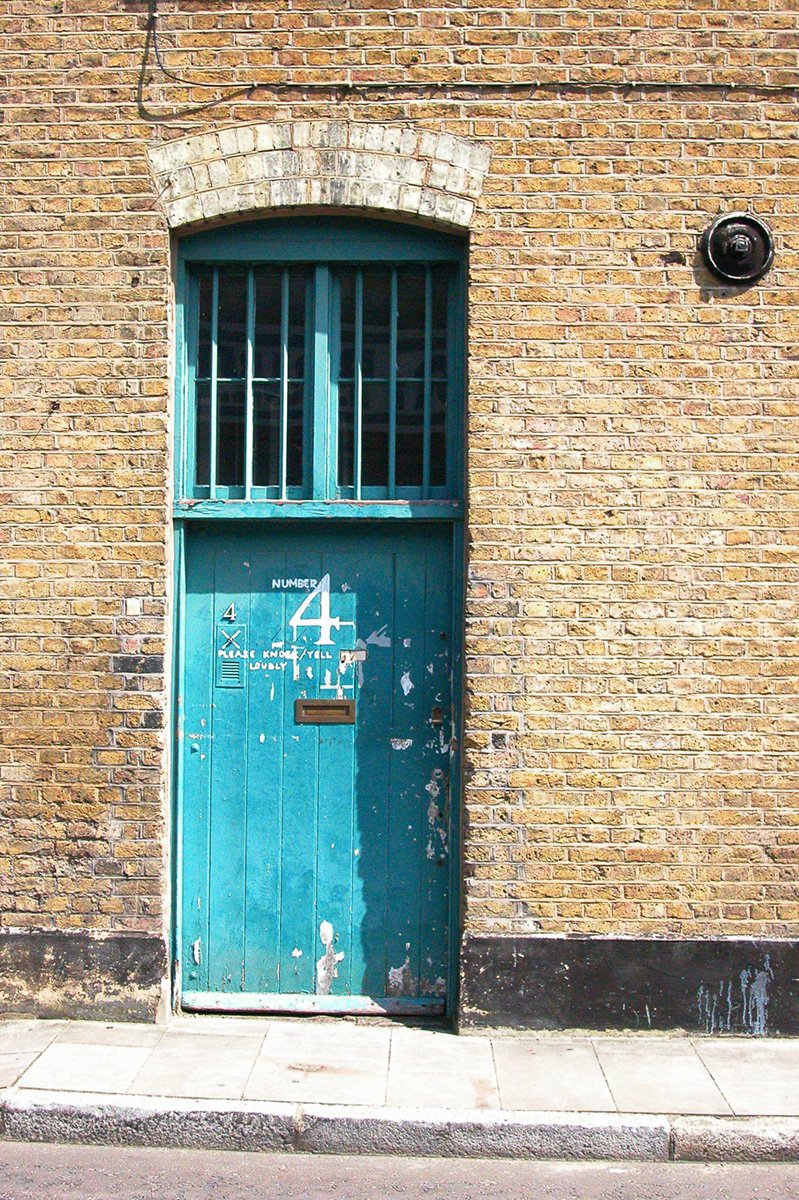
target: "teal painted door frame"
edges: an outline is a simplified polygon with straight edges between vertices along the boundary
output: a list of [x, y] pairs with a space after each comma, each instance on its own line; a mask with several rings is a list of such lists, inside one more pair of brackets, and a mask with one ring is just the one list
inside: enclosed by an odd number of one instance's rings
[[[464, 273], [461, 246], [456, 239], [386, 223], [343, 219], [257, 223], [230, 227], [186, 240], [180, 247], [177, 267], [177, 393], [175, 504], [175, 729], [173, 854], [174, 997], [177, 1006], [231, 1011], [453, 1011], [457, 994], [459, 928], [461, 621], [463, 587], [463, 514]], [[197, 790], [192, 775], [202, 750], [203, 726], [195, 727], [198, 679], [204, 678], [209, 707], [205, 719], [224, 723], [222, 709], [235, 707], [237, 691], [248, 692], [257, 717], [268, 713], [282, 726], [283, 747], [300, 744], [317, 764], [311, 809], [307, 797], [289, 787], [281, 793], [280, 803], [299, 805], [306, 821], [312, 809], [317, 831], [332, 819], [341, 822], [342, 801], [334, 797], [332, 817], [324, 802], [324, 779], [331, 775], [317, 770], [325, 754], [339, 754], [341, 761], [331, 774], [337, 780], [352, 769], [362, 782], [369, 772], [358, 765], [367, 764], [380, 742], [380, 755], [388, 745], [397, 761], [418, 754], [416, 774], [404, 790], [424, 800], [432, 814], [435, 785], [429, 761], [438, 714], [431, 711], [444, 706], [430, 703], [429, 688], [424, 689], [425, 707], [414, 713], [410, 705], [404, 717], [417, 723], [412, 730], [394, 728], [393, 706], [402, 695], [402, 671], [391, 681], [394, 698], [373, 703], [371, 718], [356, 697], [356, 725], [347, 727], [294, 725], [293, 699], [287, 692], [277, 708], [263, 697], [274, 690], [268, 664], [275, 660], [261, 657], [266, 667], [249, 670], [254, 659], [241, 659], [248, 669], [244, 688], [233, 680], [235, 660], [207, 658], [223, 624], [236, 636], [232, 644], [246, 646], [247, 652], [272, 653], [263, 630], [279, 620], [287, 633], [285, 616], [303, 604], [302, 593], [278, 602], [271, 587], [248, 585], [247, 603], [260, 620], [257, 630], [247, 621], [210, 619], [197, 610], [198, 581], [208, 564], [197, 548], [213, 546], [214, 563], [247, 545], [241, 564], [284, 554], [283, 572], [273, 578], [296, 579], [294, 555], [307, 553], [309, 545], [330, 549], [331, 572], [322, 560], [313, 570], [323, 578], [329, 574], [332, 619], [346, 628], [346, 604], [358, 605], [363, 618], [389, 604], [377, 576], [395, 575], [391, 602], [399, 618], [409, 605], [423, 626], [437, 603], [436, 621], [443, 628], [442, 595], [445, 601], [449, 657], [446, 704], [451, 736], [447, 759], [449, 793], [446, 868], [437, 867], [432, 876], [446, 877], [446, 887], [435, 885], [426, 902], [421, 888], [416, 921], [419, 935], [408, 938], [408, 954], [401, 956], [386, 945], [384, 959], [375, 948], [373, 932], [380, 926], [380, 936], [391, 939], [390, 904], [380, 924], [374, 898], [382, 885], [399, 896], [403, 885], [385, 875], [382, 884], [350, 869], [353, 928], [346, 935], [347, 949], [341, 949], [347, 920], [328, 921], [321, 908], [313, 914], [316, 928], [307, 923], [303, 945], [292, 945], [287, 959], [282, 942], [293, 938], [284, 913], [291, 911], [290, 893], [274, 893], [274, 935], [265, 934], [269, 907], [259, 900], [257, 881], [248, 900], [246, 884], [234, 903], [229, 894], [232, 890], [224, 868], [217, 869], [215, 901], [213, 887], [202, 897], [198, 887], [197, 857], [185, 851], [197, 828]], [[305, 262], [314, 264], [312, 342], [306, 350], [312, 363], [314, 401], [307, 436], [308, 470], [312, 485], [306, 497], [261, 495], [252, 487], [252, 466], [248, 460], [245, 496], [191, 496], [192, 458], [196, 454], [195, 425], [191, 406], [196, 368], [197, 292], [193, 263]], [[378, 263], [438, 262], [454, 265], [456, 286], [448, 312], [449, 359], [447, 449], [447, 495], [376, 499], [339, 492], [335, 468], [337, 386], [330, 386], [331, 361], [339, 351], [331, 337], [330, 263]], [[447, 588], [437, 597], [413, 599], [412, 563], [421, 564], [424, 572], [448, 571]], [[363, 834], [367, 835], [371, 802], [362, 787], [352, 786], [352, 852], [364, 848], [354, 843]], [[408, 838], [407, 851], [415, 841], [423, 854], [415, 864], [410, 856], [401, 868], [398, 880], [428, 863], [429, 844], [423, 843], [423, 824]], [[231, 815], [247, 789], [242, 784], [236, 793], [236, 770], [224, 768], [218, 787], [230, 786], [226, 801]], [[260, 859], [240, 827], [231, 845], [244, 838], [244, 879], [257, 880], [253, 862]], [[249, 823], [250, 833], [265, 818], [263, 804], [250, 809], [251, 794], [239, 813]], [[379, 671], [378, 646], [364, 665], [353, 662], [350, 670], [362, 672], [367, 696], [369, 671]], [[217, 914], [198, 933], [196, 902], [215, 905]], [[223, 950], [222, 930], [238, 929], [242, 952]], [[247, 742], [247, 757], [256, 759], [272, 735], [263, 719], [263, 741]], [[340, 630], [329, 630], [335, 643], [329, 652], [344, 658], [358, 651], [358, 647], [338, 644]], [[344, 564], [358, 583], [354, 594], [344, 577], [336, 590], [332, 575]], [[335, 983], [319, 992], [318, 975], [328, 960]], [[319, 699], [318, 687], [325, 682], [324, 672], [304, 681]], [[370, 583], [368, 572], [356, 569], [359, 552], [377, 573]], [[315, 888], [324, 893], [322, 860], [317, 859]], [[204, 628], [202, 666], [196, 658], [198, 628]], [[252, 329], [252, 272], [250, 271], [247, 328]], [[301, 615], [299, 625], [287, 628], [315, 635], [321, 630], [304, 626]], [[431, 980], [423, 959], [435, 960], [439, 967]], [[431, 938], [440, 949], [424, 954], [424, 937]], [[440, 916], [428, 921], [423, 906], [432, 904]], [[442, 934], [440, 917], [442, 897], [446, 896], [447, 913]], [[414, 634], [398, 633], [403, 653], [408, 640], [413, 644]], [[234, 757], [237, 736], [227, 736], [228, 754]], [[317, 593], [308, 612], [321, 617]], [[282, 847], [287, 862], [293, 853], [291, 838]], [[258, 927], [266, 940], [260, 947], [251, 930]], [[208, 580], [200, 581], [199, 594], [208, 597]], [[381, 627], [359, 631], [362, 642]], [[255, 690], [268, 678], [271, 686], [266, 693]], [[210, 817], [207, 825], [208, 846], [214, 836]], [[272, 767], [281, 752], [274, 740]], [[239, 912], [224, 917], [224, 904]], [[333, 929], [327, 946], [322, 935]], [[246, 437], [252, 443], [251, 422]]]

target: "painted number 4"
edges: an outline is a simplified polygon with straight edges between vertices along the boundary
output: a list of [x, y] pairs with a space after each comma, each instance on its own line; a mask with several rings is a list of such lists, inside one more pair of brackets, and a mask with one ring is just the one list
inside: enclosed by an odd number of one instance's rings
[[[332, 629], [339, 630], [342, 624], [352, 624], [352, 622], [342, 622], [340, 618], [330, 616], [330, 577], [328, 573], [322, 578], [314, 589], [305, 597], [289, 620], [293, 633], [293, 641], [297, 641], [297, 632], [300, 627], [315, 627], [320, 630], [316, 645], [332, 645], [333, 641], [330, 635]], [[305, 617], [305, 613], [318, 597], [319, 603], [319, 617]]]
[[233, 622], [237, 621], [237, 616], [235, 607], [235, 603], [231, 603], [222, 615], [222, 620]]

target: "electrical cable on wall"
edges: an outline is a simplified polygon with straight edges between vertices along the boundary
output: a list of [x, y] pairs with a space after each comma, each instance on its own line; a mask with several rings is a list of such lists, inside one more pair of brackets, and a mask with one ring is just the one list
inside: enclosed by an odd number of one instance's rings
[[441, 81], [406, 80], [401, 82], [372, 80], [354, 82], [346, 80], [316, 81], [297, 83], [254, 80], [244, 84], [230, 84], [188, 79], [180, 76], [165, 65], [158, 39], [158, 0], [149, 0], [148, 31], [157, 65], [163, 76], [182, 86], [219, 91], [227, 87], [250, 96], [254, 91], [267, 90], [277, 93], [292, 91], [332, 93], [403, 92], [421, 93], [432, 92], [489, 92], [510, 93], [522, 91], [552, 93], [568, 89], [582, 91], [601, 91], [638, 90], [647, 92], [687, 90], [694, 91], [720, 91], [725, 95], [731, 92], [749, 92], [759, 94], [799, 94], [799, 84], [749, 84], [712, 82], [698, 83], [633, 80], [541, 81], [537, 80]]

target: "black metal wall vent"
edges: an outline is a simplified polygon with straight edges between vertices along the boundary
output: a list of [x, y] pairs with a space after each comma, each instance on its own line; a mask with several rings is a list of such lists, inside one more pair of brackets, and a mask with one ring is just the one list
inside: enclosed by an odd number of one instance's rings
[[727, 282], [739, 284], [750, 283], [762, 277], [772, 265], [774, 254], [774, 240], [771, 231], [765, 222], [752, 214], [744, 212], [735, 212], [718, 218], [703, 232], [700, 243], [700, 250], [709, 269], [719, 278]]

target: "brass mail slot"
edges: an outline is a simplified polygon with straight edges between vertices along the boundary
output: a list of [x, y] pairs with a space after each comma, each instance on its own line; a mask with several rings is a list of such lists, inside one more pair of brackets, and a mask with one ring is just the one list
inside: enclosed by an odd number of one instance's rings
[[355, 699], [296, 699], [295, 704], [295, 724], [355, 724]]

